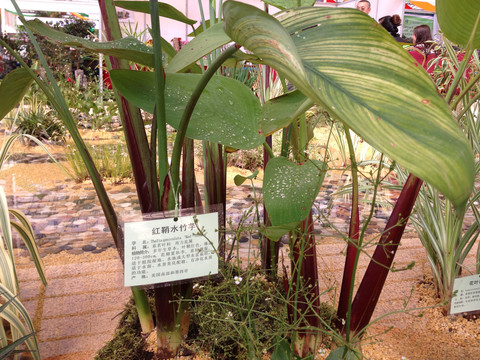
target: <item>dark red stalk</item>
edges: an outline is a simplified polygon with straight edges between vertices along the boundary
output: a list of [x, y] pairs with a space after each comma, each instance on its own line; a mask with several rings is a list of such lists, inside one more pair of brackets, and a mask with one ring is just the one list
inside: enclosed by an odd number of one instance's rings
[[302, 223], [295, 236], [293, 247], [293, 257], [291, 283], [292, 289], [287, 293], [291, 294], [289, 300], [289, 316], [291, 321], [296, 319], [297, 325], [299, 328], [294, 346], [295, 352], [298, 356], [303, 357], [314, 351], [317, 333], [316, 331], [320, 324], [319, 315], [320, 303], [317, 270], [317, 259], [314, 228], [313, 214], [311, 210], [309, 215]]
[[[225, 229], [226, 194], [226, 171], [224, 163], [223, 149], [220, 144], [205, 142], [204, 147], [204, 179], [205, 193], [206, 211], [209, 211], [208, 206], [218, 204], [222, 206], [223, 213], [221, 217], [223, 219], [223, 223], [219, 223], [220, 229]], [[225, 240], [224, 231], [220, 231], [219, 244], [219, 253], [224, 255]]]
[[[270, 277], [273, 279], [277, 276], [277, 272], [279, 255], [279, 241], [273, 241], [263, 236], [261, 245], [262, 257], [262, 268], [266, 270]], [[263, 219], [265, 227], [271, 225], [266, 208], [263, 205]], [[263, 167], [265, 171], [265, 169], [268, 163], [270, 157], [268, 151], [264, 149], [264, 155], [263, 153], [264, 161]], [[269, 147], [272, 148], [272, 135], [266, 137], [266, 142]], [[268, 66], [266, 70], [269, 70]]]
[[337, 314], [338, 319], [346, 319], [347, 315], [350, 296], [351, 286], [354, 276], [355, 267], [358, 250], [359, 230], [359, 220], [358, 197], [357, 202], [352, 195], [352, 204], [349, 234], [344, 270]]
[[355, 298], [352, 305], [351, 316], [351, 330], [354, 334], [359, 332], [367, 326], [370, 321], [387, 277], [407, 222], [411, 213], [421, 186], [423, 181], [411, 174], [410, 174], [406, 182], [396, 203], [385, 229], [382, 235], [356, 294]]
[[353, 286], [355, 277], [355, 273], [358, 261], [359, 241], [360, 236], [359, 231], [359, 210], [358, 173], [355, 152], [348, 127], [345, 127], [345, 132], [349, 149], [352, 178], [352, 202], [350, 223], [349, 230], [349, 236], [344, 270], [338, 308], [337, 315], [338, 319], [346, 320], [347, 326], [350, 324], [347, 317], [350, 303], [351, 303], [353, 295]]
[[182, 154], [182, 164], [183, 168], [182, 172], [181, 191], [182, 196], [181, 199], [181, 204], [182, 208], [191, 208], [195, 206], [196, 192], [196, 187], [195, 172], [194, 168], [195, 164], [194, 151], [194, 140], [189, 138], [185, 138]]
[[[293, 254], [294, 256], [294, 266], [301, 260], [300, 274], [296, 273], [301, 277], [302, 287], [299, 293], [304, 293], [308, 289], [308, 295], [298, 301], [297, 308], [300, 312], [304, 314], [308, 324], [313, 327], [317, 327], [319, 323], [318, 314], [313, 314], [308, 310], [309, 304], [315, 309], [319, 309], [320, 304], [317, 271], [317, 259], [313, 215], [311, 210], [309, 216], [302, 222], [299, 235], [295, 242]], [[291, 283], [295, 284], [295, 277]]]
[[[158, 210], [153, 200], [155, 191], [152, 188], [152, 183], [149, 178], [152, 174], [148, 175], [147, 167], [153, 168], [148, 163], [151, 158], [146, 134], [143, 125], [143, 121], [139, 109], [127, 101], [119, 94], [116, 95], [120, 98], [121, 109], [119, 109], [121, 113], [122, 124], [124, 128], [127, 146], [132, 165], [132, 169], [141, 210], [144, 213], [150, 212]], [[116, 40], [112, 27], [112, 22], [108, 15], [109, 11], [106, 4], [106, 0], [99, 0], [99, 4], [101, 11], [106, 37], [108, 41]], [[128, 62], [113, 57], [109, 57], [110, 65], [112, 69], [129, 69]]]

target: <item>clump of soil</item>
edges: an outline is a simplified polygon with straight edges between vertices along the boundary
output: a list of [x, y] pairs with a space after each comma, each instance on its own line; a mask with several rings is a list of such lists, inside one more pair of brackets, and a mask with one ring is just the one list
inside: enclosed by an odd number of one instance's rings
[[[480, 352], [480, 324], [478, 317], [474, 316], [468, 319], [460, 315], [444, 316], [443, 307], [436, 295], [432, 277], [415, 284], [415, 290], [419, 295], [417, 307], [424, 309], [407, 316], [406, 321], [401, 327], [395, 327], [383, 335], [373, 337], [372, 344], [362, 346], [362, 351], [367, 358], [374, 359], [396, 360], [400, 359], [411, 360], [416, 359], [420, 360], [433, 359], [478, 359]], [[369, 333], [380, 333], [389, 329], [373, 326]]]

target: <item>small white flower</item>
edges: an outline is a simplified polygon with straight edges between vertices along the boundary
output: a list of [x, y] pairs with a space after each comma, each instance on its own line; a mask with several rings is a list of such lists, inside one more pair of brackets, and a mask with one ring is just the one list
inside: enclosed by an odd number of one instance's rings
[[270, 301], [271, 299], [272, 298], [269, 297], [265, 298], [265, 301]]
[[342, 325], [345, 325], [345, 319], [341, 319]]
[[228, 311], [227, 314], [226, 320], [227, 320], [233, 317], [233, 313], [230, 311]]
[[326, 349], [320, 349], [319, 348], [318, 353], [322, 356], [326, 355]]
[[403, 356], [402, 355], [401, 360], [408, 360], [407, 357]]
[[199, 283], [195, 283], [193, 286], [193, 289], [195, 289], [199, 287]]
[[239, 285], [243, 279], [242, 278], [241, 276], [235, 276], [234, 279], [236, 285]]

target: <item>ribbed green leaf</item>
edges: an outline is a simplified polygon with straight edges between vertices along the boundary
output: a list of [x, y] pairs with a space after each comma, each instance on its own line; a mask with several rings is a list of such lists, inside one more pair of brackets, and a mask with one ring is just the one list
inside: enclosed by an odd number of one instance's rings
[[278, 8], [283, 10], [301, 6], [313, 6], [314, 3], [315, 5], [316, 0], [268, 0], [264, 0], [265, 3], [272, 5]]
[[[192, 25], [196, 23], [196, 21], [188, 18], [174, 7], [168, 4], [159, 2], [158, 5], [159, 16], [169, 18], [187, 24]], [[148, 1], [115, 1], [115, 6], [129, 10], [143, 13], [150, 14], [150, 6]]]
[[436, 12], [439, 25], [447, 38], [453, 42], [464, 47], [466, 47], [475, 28], [472, 46], [474, 48], [480, 48], [480, 24], [478, 24], [480, 17], [480, 1], [470, 0], [436, 0]]
[[0, 85], [0, 120], [4, 118], [10, 111], [16, 107], [23, 97], [30, 86], [33, 80], [32, 78], [26, 70], [22, 68], [18, 68], [10, 72], [3, 80]]
[[312, 208], [315, 199], [318, 194], [324, 178], [325, 172], [324, 164], [320, 162], [310, 160], [302, 165], [298, 165], [283, 157], [277, 157], [269, 160], [265, 170], [263, 187], [265, 207], [268, 212], [272, 225], [277, 226], [297, 222], [304, 220]]
[[85, 49], [94, 52], [116, 57], [152, 67], [154, 66], [153, 49], [140, 41], [131, 37], [124, 38], [109, 42], [92, 42], [54, 29], [37, 19], [32, 21], [27, 21], [27, 27], [35, 33], [45, 36], [50, 40], [61, 44]]
[[456, 207], [463, 206], [472, 192], [474, 168], [472, 150], [451, 115], [445, 102], [438, 94], [429, 76], [415, 61], [384, 29], [368, 16], [353, 9], [302, 8], [285, 13], [281, 19], [282, 23], [254, 7], [228, 0], [224, 6], [226, 33], [238, 43], [262, 58], [264, 62], [281, 72], [302, 92], [327, 110], [334, 117], [344, 122], [372, 145], [389, 156], [415, 175], [432, 184], [452, 200]]
[[203, 32], [185, 45], [180, 51], [169, 63], [165, 70], [168, 72], [181, 72], [190, 65], [199, 59], [231, 41], [230, 37], [226, 35], [223, 27], [223, 23], [218, 23]]
[[[186, 136], [195, 139], [211, 141], [239, 149], [249, 149], [257, 147], [264, 142], [264, 138], [260, 133], [260, 105], [258, 100], [248, 88], [236, 80], [221, 76], [214, 76], [210, 81], [198, 101], [188, 127]], [[111, 77], [115, 85], [125, 98], [146, 111], [153, 112], [154, 106], [154, 74], [150, 72], [145, 72], [125, 70], [116, 70], [111, 72]], [[166, 77], [166, 94], [165, 98], [168, 123], [176, 129], [178, 126], [185, 106], [201, 76], [197, 74], [181, 74], [169, 73]]]

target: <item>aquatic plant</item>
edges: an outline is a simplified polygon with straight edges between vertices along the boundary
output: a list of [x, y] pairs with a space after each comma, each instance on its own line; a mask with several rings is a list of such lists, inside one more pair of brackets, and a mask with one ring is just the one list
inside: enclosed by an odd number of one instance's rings
[[[264, 183], [265, 201], [271, 224], [261, 231], [272, 241], [291, 231], [296, 233], [292, 245], [296, 284], [309, 284], [312, 291], [300, 299], [299, 286], [290, 288], [297, 302], [291, 308], [293, 316], [299, 318], [298, 304], [307, 301], [314, 304], [318, 296], [315, 255], [312, 232], [311, 209], [326, 170], [321, 162], [311, 160], [304, 151], [308, 141], [308, 128], [302, 114], [315, 103], [332, 116], [372, 145], [412, 173], [406, 183], [355, 298], [353, 285], [364, 232], [359, 226], [356, 194], [353, 203], [344, 281], [339, 316], [343, 321], [344, 345], [332, 353], [339, 358], [359, 355], [355, 347], [370, 319], [384, 283], [422, 180], [431, 183], [448, 198], [456, 209], [462, 209], [472, 192], [474, 167], [472, 151], [426, 72], [416, 66], [414, 60], [370, 17], [353, 9], [333, 9], [309, 7], [291, 9], [274, 17], [256, 8], [234, 1], [224, 2], [224, 19], [201, 33], [177, 54], [160, 36], [159, 14], [188, 23], [192, 22], [169, 5], [155, 2], [116, 2], [118, 6], [151, 13], [153, 49], [133, 39], [122, 39], [112, 2], [101, 0], [100, 4], [109, 43], [99, 44], [59, 33], [38, 22], [27, 22], [26, 27], [65, 45], [81, 47], [109, 55], [109, 69], [117, 94], [142, 212], [146, 213], [174, 208], [176, 203], [183, 207], [200, 206], [191, 167], [188, 178], [180, 179], [182, 148], [186, 137], [208, 141], [239, 149], [248, 149], [263, 144], [271, 158], [265, 170], [274, 174]], [[236, 80], [214, 75], [222, 64], [233, 55], [270, 66], [298, 89], [271, 101], [262, 107], [249, 89]], [[187, 305], [174, 300], [191, 292], [191, 284], [155, 289], [159, 357], [169, 358], [177, 353], [184, 331], [181, 326], [188, 318]], [[51, 76], [48, 87], [28, 67], [22, 75], [31, 76], [48, 95], [50, 100], [62, 117], [87, 165], [114, 238], [118, 243], [117, 220], [97, 171]], [[266, 135], [290, 125], [298, 131], [297, 153], [293, 159], [275, 155], [266, 141]], [[301, 357], [312, 350], [316, 343], [315, 320], [318, 307], [314, 305], [303, 309], [308, 312], [298, 338], [293, 336], [292, 345]], [[204, 74], [197, 64], [198, 59], [232, 41], [236, 43], [220, 53]], [[148, 142], [139, 109], [134, 104], [154, 115], [152, 137]], [[178, 130], [169, 163], [166, 143], [166, 121]], [[469, 9], [467, 15], [456, 9], [453, 13], [467, 18], [465, 24], [472, 24], [470, 15], [479, 13], [478, 5], [462, 0], [462, 9]], [[457, 28], [449, 29], [453, 35], [467, 44], [473, 27], [465, 26], [467, 38]], [[155, 68], [154, 72], [131, 71], [128, 60]], [[139, 312], [145, 329], [152, 328], [148, 313]], [[138, 306], [146, 303], [141, 290], [133, 289]], [[438, 0], [439, 12], [443, 3], [453, 7], [453, 0]], [[452, 100], [453, 92], [448, 91], [447, 100]], [[240, 52], [241, 47], [248, 49], [250, 54]], [[445, 24], [456, 20], [450, 15]], [[282, 2], [268, 1], [278, 6]], [[300, 1], [306, 6], [312, 1]]]

